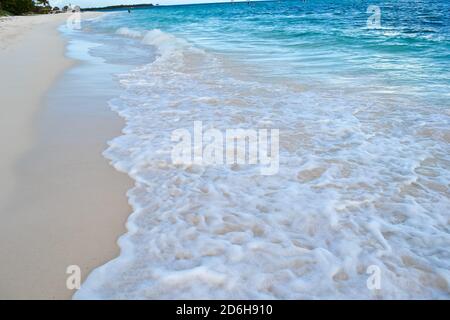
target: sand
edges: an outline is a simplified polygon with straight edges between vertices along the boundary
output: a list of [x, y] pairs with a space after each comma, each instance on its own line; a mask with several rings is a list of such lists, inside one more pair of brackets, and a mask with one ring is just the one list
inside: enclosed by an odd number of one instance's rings
[[[0, 136], [1, 153], [0, 162], [0, 299], [69, 299], [75, 292], [66, 288], [66, 268], [70, 265], [80, 265], [83, 280], [89, 271], [118, 255], [117, 239], [125, 230], [125, 222], [131, 210], [127, 202], [126, 192], [132, 185], [131, 179], [113, 169], [101, 154], [108, 140], [120, 134], [123, 123], [107, 106], [108, 94], [96, 95], [94, 91], [82, 93], [65, 91], [48, 96], [51, 89], [66, 73], [76, 67], [77, 63], [65, 57], [65, 41], [56, 28], [67, 20], [68, 14], [4, 18], [0, 23]], [[77, 107], [82, 98], [83, 109]]]

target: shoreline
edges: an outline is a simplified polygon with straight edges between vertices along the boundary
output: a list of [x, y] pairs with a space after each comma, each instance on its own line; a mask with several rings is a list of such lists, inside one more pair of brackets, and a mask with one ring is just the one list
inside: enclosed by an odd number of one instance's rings
[[[83, 86], [86, 81], [77, 74], [84, 66], [84, 62], [67, 57], [67, 42], [57, 28], [68, 18], [68, 14], [8, 18], [0, 23], [0, 35], [2, 42], [0, 49], [0, 80], [1, 94], [4, 105], [0, 125], [3, 157], [0, 163], [0, 211], [2, 222], [0, 226], [0, 253], [3, 261], [0, 267], [0, 299], [70, 299], [75, 292], [66, 288], [66, 270], [69, 265], [78, 265], [81, 269], [82, 282], [90, 271], [120, 254], [116, 239], [126, 231], [125, 224], [131, 209], [127, 202], [126, 191], [132, 187], [131, 179], [115, 170], [102, 155], [108, 141], [121, 133], [125, 122], [107, 106], [108, 92], [98, 95], [92, 90], [76, 91], [76, 86]], [[82, 13], [86, 18], [93, 18], [99, 13]]]

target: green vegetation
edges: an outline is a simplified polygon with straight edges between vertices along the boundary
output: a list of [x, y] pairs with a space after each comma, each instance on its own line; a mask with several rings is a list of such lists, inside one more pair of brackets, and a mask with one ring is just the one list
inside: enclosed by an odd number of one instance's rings
[[52, 10], [48, 0], [0, 0], [0, 16], [5, 15], [20, 15], [36, 13], [48, 13]]
[[5, 11], [0, 9], [0, 17], [5, 16], [9, 16], [10, 15], [9, 12]]
[[35, 8], [35, 3], [31, 0], [2, 0], [1, 3], [1, 7], [0, 9], [15, 15], [20, 15], [28, 13], [33, 12]]
[[107, 10], [105, 11], [112, 10], [118, 10], [135, 9], [152, 7], [155, 5], [151, 4], [141, 4], [121, 5], [116, 5], [103, 7], [99, 7], [87, 8], [82, 9], [82, 11], [94, 11]]

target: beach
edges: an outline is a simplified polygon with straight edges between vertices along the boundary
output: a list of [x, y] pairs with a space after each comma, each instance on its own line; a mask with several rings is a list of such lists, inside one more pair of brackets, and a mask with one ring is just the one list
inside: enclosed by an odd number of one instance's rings
[[[49, 103], [48, 93], [55, 82], [61, 79], [66, 71], [77, 66], [77, 62], [66, 57], [66, 41], [58, 30], [71, 14], [3, 18], [0, 24], [0, 95], [1, 99], [0, 136], [2, 151], [0, 162], [0, 214], [2, 221], [0, 225], [0, 299], [69, 299], [75, 292], [66, 288], [66, 268], [71, 265], [79, 265], [83, 280], [90, 270], [118, 255], [117, 239], [125, 230], [125, 222], [130, 211], [125, 194], [132, 182], [123, 174], [116, 172], [102, 155], [107, 141], [120, 133], [123, 123], [107, 106], [107, 97], [98, 94], [94, 97], [89, 97], [89, 90], [67, 99], [71, 92], [61, 92], [66, 98], [58, 101], [56, 93]], [[96, 17], [97, 13], [82, 14], [84, 19]], [[84, 81], [80, 79], [78, 88], [72, 88], [74, 92], [79, 91]], [[80, 103], [85, 107], [80, 111]]]
[[[57, 15], [10, 18], [0, 21], [0, 137], [3, 155], [0, 161], [0, 298], [67, 299], [264, 299], [371, 299], [449, 299], [450, 295], [450, 164], [450, 114], [448, 110], [450, 83], [448, 1], [430, 0], [426, 2], [381, 0], [379, 8], [351, 0], [305, 1], [286, 0], [277, 2], [221, 3], [145, 7], [126, 11], [123, 7], [104, 15], [82, 15], [80, 28], [65, 24], [70, 15]], [[77, 268], [81, 270], [81, 287], [74, 291]]]

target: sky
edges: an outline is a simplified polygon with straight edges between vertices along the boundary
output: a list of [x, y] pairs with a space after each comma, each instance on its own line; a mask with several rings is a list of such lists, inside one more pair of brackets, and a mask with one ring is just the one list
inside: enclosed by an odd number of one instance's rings
[[100, 7], [113, 5], [128, 4], [133, 4], [148, 3], [164, 5], [182, 4], [195, 3], [202, 3], [221, 2], [225, 2], [228, 0], [50, 0], [50, 5], [61, 7], [68, 4], [77, 5], [82, 8], [91, 7]]

